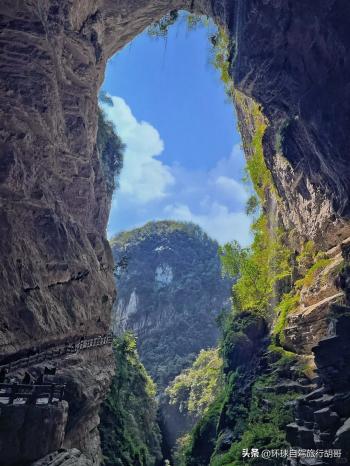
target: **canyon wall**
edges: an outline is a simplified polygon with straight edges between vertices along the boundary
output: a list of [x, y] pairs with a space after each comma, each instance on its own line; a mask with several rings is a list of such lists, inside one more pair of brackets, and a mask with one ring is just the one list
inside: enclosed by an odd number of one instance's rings
[[[166, 1], [162, 0], [2, 0], [0, 8], [0, 109], [1, 113], [0, 204], [0, 250], [1, 262], [0, 291], [2, 310], [0, 321], [1, 356], [35, 347], [49, 346], [68, 338], [106, 333], [110, 325], [112, 304], [115, 297], [112, 255], [105, 236], [110, 200], [96, 145], [97, 119], [97, 93], [102, 82], [107, 59], [151, 23], [172, 9], [182, 8], [208, 14], [227, 28], [234, 44], [231, 55], [231, 72], [236, 88], [260, 103], [269, 124], [264, 140], [265, 157], [282, 200], [281, 217], [287, 227], [295, 230], [298, 241], [311, 236], [319, 244], [328, 247], [335, 245], [347, 236], [347, 217], [349, 213], [349, 166], [348, 162], [350, 101], [348, 80], [350, 36], [349, 32], [350, 6], [346, 0], [301, 1], [261, 0]], [[108, 380], [112, 371], [111, 351], [105, 350], [103, 369], [96, 355], [83, 357], [80, 365], [64, 368], [68, 375], [80, 383], [81, 413], [90, 413], [91, 426], [87, 432], [76, 419], [68, 444], [82, 449], [99, 463], [95, 447], [98, 404], [109, 384], [105, 384], [98, 395], [92, 390], [84, 394], [81, 370], [88, 364], [93, 384], [101, 377]], [[92, 407], [95, 401], [95, 407], [84, 411], [84, 402]]]

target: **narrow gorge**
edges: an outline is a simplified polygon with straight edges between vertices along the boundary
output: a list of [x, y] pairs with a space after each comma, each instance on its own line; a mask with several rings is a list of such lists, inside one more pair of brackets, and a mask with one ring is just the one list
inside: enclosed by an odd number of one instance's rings
[[128, 331], [135, 335], [140, 359], [158, 388], [159, 420], [163, 437], [163, 449], [169, 458], [178, 438], [190, 431], [198, 418], [195, 413], [183, 409], [177, 404], [171, 404], [166, 390], [179, 374], [190, 367], [197, 357], [201, 350], [212, 350], [217, 346], [219, 337], [218, 319], [229, 312], [232, 280], [222, 277], [217, 242], [213, 240], [199, 227], [190, 223], [162, 221], [151, 222], [140, 228], [117, 235], [110, 241], [116, 265], [125, 258], [126, 265], [117, 275], [116, 281], [118, 295], [113, 312], [113, 329], [116, 336]]
[[[132, 337], [111, 345], [111, 330], [120, 328], [125, 313], [137, 312], [137, 297], [130, 288], [126, 306], [117, 308], [115, 282], [115, 260], [106, 232], [114, 185], [106, 168], [107, 147], [98, 135], [99, 116], [98, 97], [108, 59], [154, 22], [179, 9], [212, 18], [227, 41], [227, 56], [221, 66], [222, 76], [236, 108], [249, 174], [259, 199], [260, 213], [253, 222], [253, 245], [247, 249], [232, 243], [221, 248], [223, 270], [230, 285], [233, 281], [233, 310], [221, 324], [220, 356], [223, 362], [219, 389], [184, 442], [176, 463], [181, 466], [300, 465], [350, 464], [350, 316], [349, 287], [350, 265], [349, 191], [350, 89], [350, 3], [346, 0], [120, 0], [2, 0], [0, 7], [0, 206], [0, 300], [1, 376], [10, 377], [9, 400], [26, 397], [35, 403], [0, 405], [0, 464], [7, 466], [91, 466], [105, 463], [101, 445], [109, 431], [99, 431], [100, 415], [108, 422], [128, 404], [138, 415], [137, 426], [152, 425], [150, 437], [141, 435], [139, 444], [146, 445], [131, 461], [140, 466], [169, 464], [162, 455], [154, 385], [138, 358]], [[40, 405], [33, 390], [25, 391], [20, 382], [38, 378], [46, 370], [50, 403]], [[173, 270], [161, 263], [155, 273], [160, 287], [171, 283]], [[117, 454], [111, 464], [126, 465], [134, 444], [125, 437], [125, 457]], [[158, 330], [156, 321], [134, 321], [133, 330]], [[196, 346], [203, 336], [200, 326], [196, 326], [191, 363], [204, 345]], [[128, 375], [128, 385], [118, 385], [118, 369]], [[135, 384], [142, 399], [129, 399]], [[122, 141], [114, 139], [113, 151], [122, 150]], [[104, 411], [114, 391], [117, 402]], [[261, 457], [264, 450], [281, 452], [273, 456]], [[187, 366], [179, 364], [171, 378]], [[316, 458], [308, 455], [308, 451], [318, 451]], [[112, 137], [107, 126], [104, 137]], [[117, 158], [112, 165], [119, 171]]]

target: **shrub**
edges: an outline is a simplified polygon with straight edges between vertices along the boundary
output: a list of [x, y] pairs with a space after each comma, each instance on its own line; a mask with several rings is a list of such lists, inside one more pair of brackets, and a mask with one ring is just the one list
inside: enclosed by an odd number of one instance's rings
[[323, 269], [333, 261], [329, 258], [324, 258], [321, 256], [307, 271], [303, 278], [300, 279], [295, 282], [295, 287], [299, 289], [303, 287], [304, 286], [310, 286], [313, 282], [314, 279], [317, 272]]
[[285, 327], [287, 317], [290, 312], [297, 308], [300, 300], [300, 296], [297, 292], [296, 295], [293, 291], [284, 295], [283, 295], [282, 299], [278, 305], [276, 309], [277, 309], [278, 316], [275, 324], [273, 328], [273, 334], [275, 338], [276, 343], [283, 345], [285, 337], [283, 331]]
[[256, 195], [251, 195], [248, 199], [246, 205], [246, 214], [249, 215], [254, 215], [259, 209], [259, 200]]
[[219, 27], [218, 32], [210, 37], [210, 40], [213, 47], [213, 55], [212, 62], [215, 68], [220, 72], [220, 76], [223, 83], [224, 83], [226, 92], [229, 97], [232, 97], [234, 91], [233, 82], [230, 73], [230, 64], [229, 59], [231, 48], [231, 44], [230, 39], [226, 30], [224, 27]]
[[222, 366], [222, 361], [217, 348], [201, 350], [201, 351], [191, 367], [185, 370], [172, 381], [166, 391], [170, 399], [170, 404], [175, 404], [179, 406], [180, 411], [184, 410], [198, 417], [204, 414], [217, 395]]
[[97, 147], [99, 156], [102, 163], [103, 171], [105, 178], [108, 192], [111, 194], [118, 185], [117, 179], [121, 172], [123, 165], [123, 161], [125, 146], [117, 134], [112, 122], [108, 121], [102, 109], [99, 109], [98, 118]]
[[305, 273], [312, 265], [314, 263], [314, 259], [316, 254], [316, 250], [314, 242], [310, 240], [303, 244], [303, 245], [302, 249], [300, 253], [297, 257], [297, 261], [298, 267], [301, 273]]
[[283, 244], [284, 233], [277, 229], [274, 231], [269, 230], [268, 219], [263, 213], [255, 222], [252, 227], [254, 238], [251, 248], [241, 248], [237, 242], [228, 243], [219, 249], [224, 274], [237, 278], [236, 282], [233, 286], [233, 303], [235, 311], [251, 310], [258, 314], [265, 316], [270, 310], [270, 304], [275, 294], [275, 284], [280, 280], [291, 275], [291, 267], [290, 263], [291, 251]]
[[179, 14], [177, 10], [172, 10], [166, 15], [160, 19], [161, 20], [156, 21], [150, 25], [147, 31], [150, 36], [155, 38], [162, 37], [166, 37], [168, 33], [169, 28], [178, 20]]

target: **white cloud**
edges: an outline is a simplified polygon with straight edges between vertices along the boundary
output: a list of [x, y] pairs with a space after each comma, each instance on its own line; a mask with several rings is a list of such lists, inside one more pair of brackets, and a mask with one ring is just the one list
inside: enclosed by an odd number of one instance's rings
[[251, 242], [250, 223], [250, 219], [242, 212], [234, 212], [229, 210], [227, 206], [213, 202], [210, 206], [206, 213], [195, 214], [191, 210], [188, 205], [182, 204], [170, 204], [165, 207], [164, 212], [171, 219], [183, 221], [191, 221], [199, 225], [213, 238], [222, 244], [236, 239], [242, 246], [246, 246]]
[[142, 204], [165, 197], [168, 189], [175, 181], [170, 168], [155, 158], [159, 156], [164, 150], [164, 144], [157, 130], [150, 124], [144, 121], [138, 122], [132, 113], [130, 108], [122, 98], [113, 96], [109, 96], [113, 102], [113, 106], [103, 102], [101, 105], [108, 119], [113, 122], [122, 140], [126, 145], [124, 161], [124, 165], [120, 179], [120, 184], [119, 195], [125, 195], [135, 203]]
[[217, 176], [221, 174], [226, 174], [226, 176], [237, 176], [237, 170], [242, 170], [244, 163], [244, 153], [240, 144], [235, 144], [232, 149], [231, 153], [229, 157], [220, 159], [216, 165], [216, 166], [212, 171], [213, 176]]
[[244, 186], [240, 183], [234, 179], [222, 175], [215, 179], [215, 183], [219, 190], [223, 192], [226, 195], [238, 200], [245, 202], [248, 197], [248, 193]]
[[110, 96], [113, 106], [103, 103], [102, 107], [108, 119], [112, 121], [126, 146], [124, 165], [120, 178], [120, 187], [113, 201], [108, 230], [110, 236], [123, 229], [130, 229], [140, 226], [150, 220], [170, 219], [193, 222], [199, 225], [213, 238], [221, 244], [236, 239], [243, 245], [247, 245], [251, 242], [250, 219], [243, 213], [248, 194], [246, 186], [240, 181], [244, 164], [242, 151], [239, 145], [235, 145], [230, 155], [219, 160], [215, 167], [206, 171], [188, 169], [175, 161], [171, 167], [163, 163], [157, 158], [164, 152], [164, 144], [157, 130], [149, 123], [137, 120], [129, 107], [122, 98]]

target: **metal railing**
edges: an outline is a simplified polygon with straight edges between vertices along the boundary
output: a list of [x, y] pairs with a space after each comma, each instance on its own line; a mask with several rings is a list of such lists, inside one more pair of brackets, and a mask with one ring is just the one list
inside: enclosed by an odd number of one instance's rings
[[76, 353], [80, 351], [102, 346], [113, 343], [113, 336], [111, 332], [105, 335], [81, 339], [70, 343], [66, 342], [64, 345], [60, 345], [43, 351], [39, 351], [32, 355], [21, 358], [5, 364], [0, 364], [0, 370], [4, 370], [7, 369], [7, 373], [13, 372], [17, 370], [30, 367], [40, 363], [68, 355]]
[[39, 405], [52, 404], [61, 401], [64, 395], [65, 385], [49, 384], [38, 385], [22, 384], [11, 383], [9, 384], [0, 384], [0, 404], [11, 405]]

